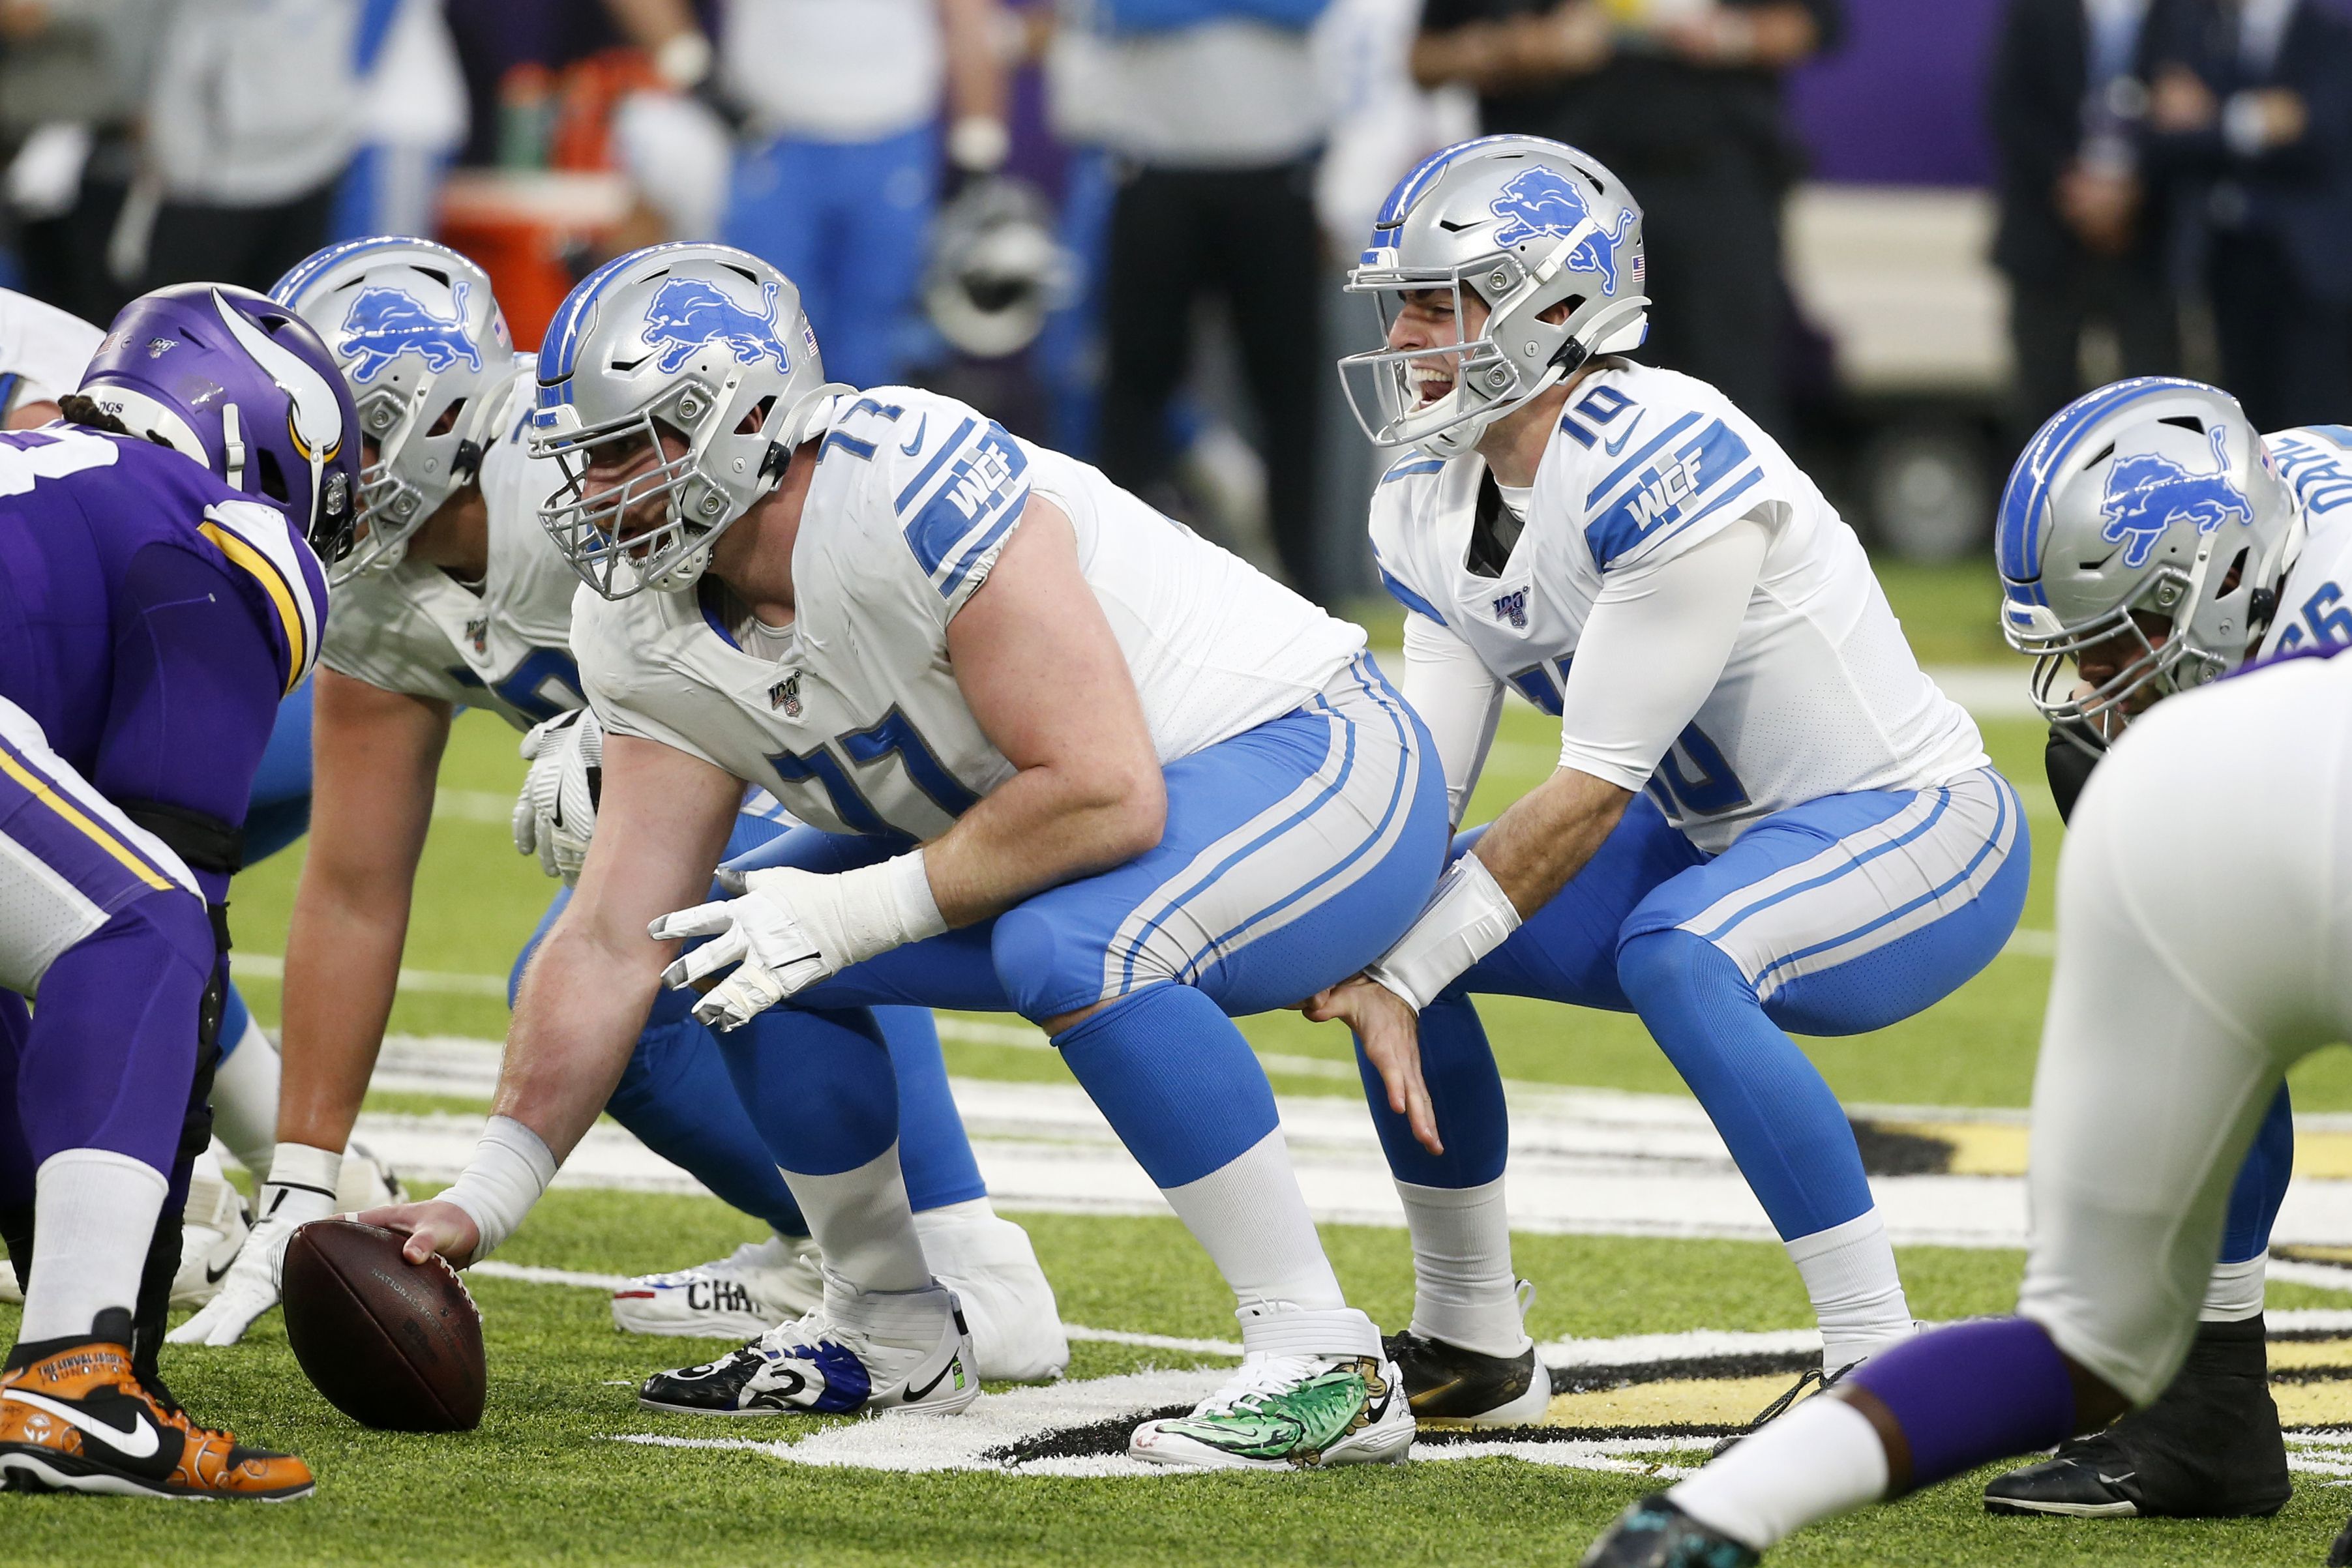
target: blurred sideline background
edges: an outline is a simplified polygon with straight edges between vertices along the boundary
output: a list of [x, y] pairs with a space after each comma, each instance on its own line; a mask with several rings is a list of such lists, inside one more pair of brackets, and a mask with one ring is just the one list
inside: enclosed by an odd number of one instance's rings
[[2336, 0], [0, 0], [0, 280], [100, 322], [136, 291], [199, 277], [260, 287], [326, 240], [388, 231], [433, 234], [484, 262], [526, 347], [574, 280], [615, 252], [662, 238], [722, 238], [765, 255], [799, 281], [832, 373], [862, 385], [906, 380], [965, 396], [1018, 432], [1073, 451], [1328, 603], [1374, 615], [1362, 503], [1384, 462], [1354, 428], [1329, 362], [1378, 330], [1370, 308], [1338, 287], [1386, 189], [1428, 151], [1483, 129], [1558, 133], [1609, 162], [1647, 208], [1654, 360], [1715, 380], [1783, 438], [1866, 538], [1929, 662], [1997, 657], [1988, 542], [2001, 476], [2032, 426], [2079, 387], [2127, 372], [2181, 370], [2226, 381], [2263, 425], [2352, 420], [2352, 270], [2335, 264], [2352, 241], [2352, 35]]

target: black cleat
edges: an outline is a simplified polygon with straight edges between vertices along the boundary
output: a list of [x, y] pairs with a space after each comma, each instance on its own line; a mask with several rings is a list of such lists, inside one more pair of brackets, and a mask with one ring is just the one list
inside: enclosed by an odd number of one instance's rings
[[2216, 1518], [2273, 1515], [2290, 1499], [2291, 1486], [2277, 1410], [2267, 1388], [2263, 1320], [2259, 1316], [2236, 1322], [2201, 1323], [2181, 1371], [2158, 1401], [2103, 1431], [2063, 1444], [2051, 1458], [1998, 1478], [1985, 1490], [1985, 1508], [1995, 1514], [2042, 1513], [2081, 1517], [2152, 1517]]
[[1648, 1497], [1629, 1507], [1581, 1558], [1580, 1568], [1748, 1568], [1759, 1561], [1759, 1553], [1741, 1542], [1699, 1523], [1662, 1494]]
[[1759, 1412], [1741, 1431], [1724, 1437], [1714, 1446], [1709, 1454], [1710, 1460], [1721, 1458], [1746, 1437], [1786, 1413], [1811, 1391], [1816, 1393], [1824, 1392], [1834, 1386], [1861, 1363], [1857, 1362], [1826, 1375], [1817, 1368], [1809, 1368], [1800, 1375], [1794, 1384]]
[[2347, 1525], [2337, 1535], [2332, 1544], [2326, 1561], [2327, 1568], [2352, 1568], [2352, 1521], [2347, 1521]]
[[1516, 1358], [1488, 1355], [1407, 1331], [1383, 1339], [1383, 1348], [1401, 1371], [1415, 1420], [1443, 1419], [1462, 1421], [1479, 1426], [1523, 1426], [1541, 1420], [1552, 1397], [1549, 1370], [1538, 1361], [1532, 1344]]

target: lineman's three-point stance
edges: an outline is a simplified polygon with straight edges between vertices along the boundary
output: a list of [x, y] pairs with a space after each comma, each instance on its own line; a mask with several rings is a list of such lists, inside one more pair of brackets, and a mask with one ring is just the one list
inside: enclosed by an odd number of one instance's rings
[[[911, 389], [827, 385], [790, 281], [743, 253], [684, 244], [624, 256], [576, 288], [542, 346], [532, 441], [572, 476], [548, 521], [599, 598], [582, 597], [572, 632], [588, 696], [606, 731], [599, 825], [575, 895], [523, 981], [491, 1130], [444, 1200], [383, 1212], [417, 1233], [411, 1249], [478, 1257], [509, 1234], [600, 1107], [670, 960], [678, 936], [712, 938], [670, 967], [679, 984], [740, 964], [696, 1009], [729, 1029], [789, 998], [790, 1035], [737, 1062], [747, 1102], [825, 1256], [824, 1306], [723, 1361], [652, 1378], [644, 1397], [659, 1407], [721, 1412], [964, 1406], [975, 1394], [953, 1294], [936, 1285], [908, 1218], [897, 1154], [897, 1100], [870, 1008], [908, 1002], [1016, 1011], [1037, 1022], [1235, 1290], [1247, 1355], [1233, 1384], [1186, 1417], [1140, 1427], [1132, 1451], [1160, 1462], [1239, 1468], [1402, 1458], [1413, 1422], [1371, 1322], [1346, 1305], [1288, 1168], [1265, 1075], [1228, 1016], [1292, 1004], [1370, 963], [1423, 904], [1444, 854], [1444, 786], [1421, 728], [1363, 653], [1364, 638], [1066, 458], [1018, 441], [961, 403]], [[808, 823], [752, 855], [742, 897], [697, 909], [745, 782], [765, 786]]]

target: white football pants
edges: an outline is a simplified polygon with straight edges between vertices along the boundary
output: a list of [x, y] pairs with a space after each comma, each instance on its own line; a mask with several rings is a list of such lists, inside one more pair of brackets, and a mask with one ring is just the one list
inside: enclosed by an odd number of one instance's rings
[[2166, 1387], [2187, 1352], [2222, 1233], [2233, 1178], [2287, 1068], [2315, 1049], [2352, 1036], [2352, 655], [2332, 660], [2298, 660], [2168, 699], [2136, 722], [2095, 774], [2074, 818], [2059, 863], [2057, 959], [2035, 1086], [2029, 1189], [2033, 1236], [2019, 1312], [2046, 1327], [2062, 1351], [2142, 1405]]

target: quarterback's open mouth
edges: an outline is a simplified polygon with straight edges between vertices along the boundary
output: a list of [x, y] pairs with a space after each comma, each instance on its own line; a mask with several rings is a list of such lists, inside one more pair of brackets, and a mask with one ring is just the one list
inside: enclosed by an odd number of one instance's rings
[[1454, 381], [1450, 370], [1433, 365], [1412, 363], [1407, 366], [1409, 384], [1416, 395], [1416, 407], [1428, 407], [1445, 396], [1454, 389]]

